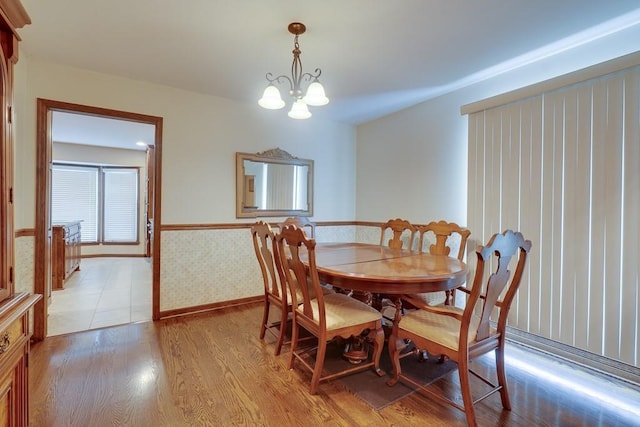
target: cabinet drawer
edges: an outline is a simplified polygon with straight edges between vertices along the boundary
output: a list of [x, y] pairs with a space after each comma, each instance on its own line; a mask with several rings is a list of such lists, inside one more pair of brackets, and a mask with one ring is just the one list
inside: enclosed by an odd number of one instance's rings
[[9, 326], [0, 331], [0, 364], [4, 359], [4, 358], [14, 346], [22, 346], [27, 332], [24, 327], [24, 317], [22, 316], [13, 321]]

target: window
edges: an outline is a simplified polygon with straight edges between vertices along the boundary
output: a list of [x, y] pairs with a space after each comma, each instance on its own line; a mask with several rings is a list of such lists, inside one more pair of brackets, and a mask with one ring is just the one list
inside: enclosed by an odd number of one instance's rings
[[52, 168], [52, 187], [51, 206], [53, 223], [82, 220], [82, 243], [138, 243], [139, 205], [139, 168], [84, 165], [54, 164]]

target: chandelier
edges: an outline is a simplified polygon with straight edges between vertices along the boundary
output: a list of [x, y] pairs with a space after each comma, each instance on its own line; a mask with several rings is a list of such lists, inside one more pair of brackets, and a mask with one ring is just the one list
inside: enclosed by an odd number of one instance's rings
[[[280, 109], [284, 107], [285, 103], [281, 97], [280, 92], [274, 83], [282, 83], [287, 80], [290, 88], [289, 95], [294, 99], [291, 109], [288, 113], [288, 116], [295, 119], [306, 119], [311, 117], [311, 113], [308, 109], [307, 105], [316, 106], [326, 105], [329, 101], [325, 94], [324, 88], [318, 80], [321, 73], [320, 68], [316, 68], [314, 73], [302, 73], [302, 63], [300, 57], [301, 52], [298, 41], [298, 36], [306, 31], [305, 25], [298, 22], [293, 22], [288, 25], [288, 31], [295, 35], [294, 39], [293, 60], [291, 68], [291, 77], [284, 75], [280, 75], [274, 78], [271, 72], [266, 74], [266, 78], [269, 83], [258, 103], [262, 107], [268, 109]], [[312, 81], [304, 94], [301, 86], [302, 80]]]

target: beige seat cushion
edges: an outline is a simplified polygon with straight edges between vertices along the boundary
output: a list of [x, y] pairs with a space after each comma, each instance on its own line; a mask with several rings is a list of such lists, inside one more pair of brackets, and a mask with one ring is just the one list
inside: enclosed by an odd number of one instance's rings
[[414, 294], [411, 296], [424, 302], [426, 305], [433, 306], [444, 304], [446, 300], [446, 295], [444, 291], [439, 292], [431, 292], [418, 294]]
[[[331, 330], [369, 322], [376, 321], [381, 319], [381, 313], [375, 309], [355, 299], [343, 294], [335, 293], [331, 293], [324, 296], [326, 320], [326, 326], [327, 330]], [[314, 319], [318, 320], [318, 309], [317, 300], [311, 300]], [[302, 312], [302, 308], [297, 308], [298, 312]]]
[[[439, 314], [425, 310], [415, 310], [405, 315], [401, 320], [399, 325], [401, 329], [423, 337], [453, 350], [457, 351], [459, 347], [459, 334], [461, 321], [452, 316]], [[480, 320], [478, 316], [473, 316], [469, 330], [468, 344], [475, 341], [475, 332]], [[456, 312], [462, 315], [463, 310], [457, 307], [445, 306], [441, 306], [442, 310]]]

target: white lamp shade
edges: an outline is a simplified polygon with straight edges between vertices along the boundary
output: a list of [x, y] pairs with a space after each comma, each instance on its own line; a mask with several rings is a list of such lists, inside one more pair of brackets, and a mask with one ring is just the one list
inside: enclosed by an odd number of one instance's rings
[[266, 109], [280, 109], [284, 107], [285, 103], [282, 99], [279, 90], [271, 83], [265, 90], [262, 97], [258, 102], [260, 106]]
[[298, 99], [293, 104], [291, 109], [288, 113], [288, 117], [296, 119], [307, 119], [312, 115], [309, 111], [307, 105], [302, 100]]
[[315, 106], [321, 106], [325, 105], [329, 102], [329, 98], [326, 97], [324, 87], [316, 80], [310, 84], [307, 90], [305, 97], [303, 98], [304, 102], [308, 105]]

